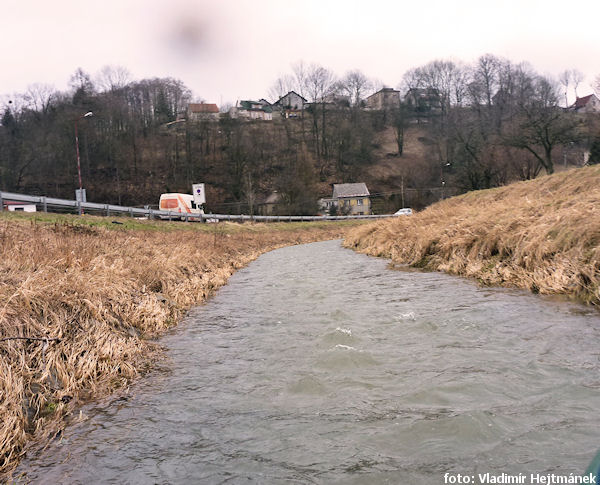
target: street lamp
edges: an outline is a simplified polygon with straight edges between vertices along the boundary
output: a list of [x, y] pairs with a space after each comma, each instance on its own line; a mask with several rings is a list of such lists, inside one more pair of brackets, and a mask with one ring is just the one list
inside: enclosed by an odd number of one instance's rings
[[445, 165], [442, 161], [441, 170], [441, 174], [440, 172], [441, 178], [441, 200], [445, 199], [444, 198], [444, 192], [446, 181], [445, 183], [443, 171], [444, 167], [450, 167], [451, 165], [451, 163], [450, 162], [446, 162]]
[[78, 137], [78, 123], [81, 119], [93, 116], [93, 113], [90, 111], [80, 116], [80, 117], [75, 120], [75, 138], [76, 146], [77, 166], [78, 172], [79, 190], [77, 195], [76, 193], [76, 199], [80, 202], [79, 207], [79, 216], [82, 212], [81, 207], [81, 202], [86, 202], [83, 192], [82, 185], [81, 171], [80, 162], [80, 157]]

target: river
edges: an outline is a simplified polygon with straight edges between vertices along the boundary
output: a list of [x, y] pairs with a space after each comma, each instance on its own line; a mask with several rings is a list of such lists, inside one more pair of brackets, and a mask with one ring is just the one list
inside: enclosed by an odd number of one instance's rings
[[444, 474], [582, 473], [600, 445], [600, 431], [597, 418], [600, 407], [600, 319], [593, 309], [512, 290], [479, 287], [471, 281], [438, 273], [391, 270], [385, 261], [343, 249], [338, 240], [279, 249], [264, 255], [237, 274], [206, 304], [193, 309], [179, 325], [160, 341], [167, 349], [166, 361], [157, 370], [136, 382], [129, 392], [82, 408], [83, 421], [67, 427], [63, 436], [44, 451], [26, 459], [19, 468], [22, 483], [116, 484], [219, 483], [442, 484]]

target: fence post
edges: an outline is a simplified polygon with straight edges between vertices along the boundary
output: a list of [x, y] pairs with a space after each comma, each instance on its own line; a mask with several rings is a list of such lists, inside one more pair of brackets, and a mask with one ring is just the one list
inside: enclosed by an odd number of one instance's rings
[[105, 207], [106, 212], [106, 216], [109, 217], [110, 215], [110, 211], [109, 204], [106, 204]]
[[79, 200], [77, 201], [78, 209], [78, 215], [80, 215], [81, 217], [82, 213], [81, 200]]
[[47, 199], [44, 195], [41, 199], [42, 199], [43, 212], [47, 213]]
[[1, 213], [4, 209], [2, 196], [2, 192], [0, 190], [0, 211]]
[[133, 212], [133, 210], [130, 206], [129, 210], [129, 214], [132, 219], [134, 217]]

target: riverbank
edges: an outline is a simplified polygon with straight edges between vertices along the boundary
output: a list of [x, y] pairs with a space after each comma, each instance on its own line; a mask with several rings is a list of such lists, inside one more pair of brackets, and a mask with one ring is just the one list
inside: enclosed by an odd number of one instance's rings
[[284, 246], [343, 237], [353, 223], [251, 224], [192, 224], [38, 214], [30, 216], [2, 213], [0, 217], [0, 450], [0, 472], [7, 472], [18, 462], [32, 438], [39, 443], [58, 435], [65, 417], [83, 401], [104, 395], [124, 386], [149, 367], [160, 354], [160, 349], [152, 340], [174, 325], [191, 306], [202, 302], [227, 281], [231, 274], [265, 252]]
[[524, 288], [536, 293], [567, 295], [579, 301], [594, 305], [600, 305], [599, 283], [600, 279], [600, 167], [593, 166], [556, 174], [499, 188], [474, 192], [442, 201], [415, 215], [387, 220], [354, 229], [345, 240], [345, 246], [370, 255], [390, 258], [394, 264], [409, 265], [478, 279], [482, 284]]

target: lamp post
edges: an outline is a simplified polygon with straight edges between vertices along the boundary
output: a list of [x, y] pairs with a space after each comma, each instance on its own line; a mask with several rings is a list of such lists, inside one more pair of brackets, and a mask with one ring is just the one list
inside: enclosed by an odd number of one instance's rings
[[444, 179], [444, 175], [443, 171], [444, 167], [450, 167], [451, 165], [451, 163], [450, 162], [446, 162], [445, 165], [442, 161], [441, 170], [441, 200], [445, 199], [444, 198], [444, 193], [445, 185], [446, 183]]
[[81, 119], [93, 116], [93, 113], [90, 111], [80, 116], [80, 117], [75, 120], [75, 138], [76, 146], [77, 166], [78, 172], [79, 190], [77, 199], [79, 203], [79, 215], [83, 214], [82, 213], [81, 206], [81, 202], [85, 202], [85, 198], [83, 194], [81, 173], [80, 158], [79, 146], [78, 137], [78, 123]]

